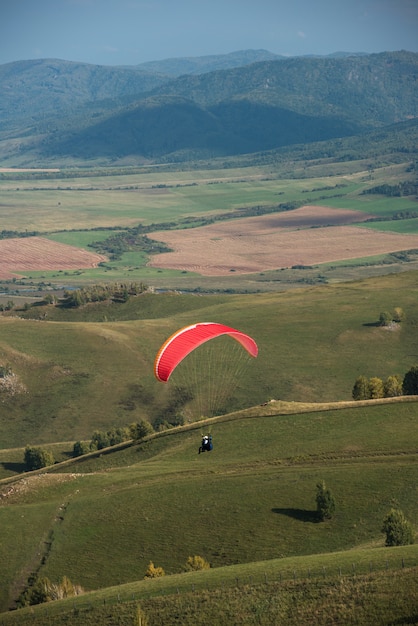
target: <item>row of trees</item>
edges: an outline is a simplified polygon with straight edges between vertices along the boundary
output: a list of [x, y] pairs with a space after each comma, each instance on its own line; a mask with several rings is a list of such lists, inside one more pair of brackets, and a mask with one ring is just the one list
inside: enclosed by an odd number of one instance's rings
[[362, 375], [356, 379], [352, 390], [352, 396], [354, 400], [363, 400], [383, 398], [394, 397], [405, 395], [418, 395], [418, 366], [414, 366], [402, 377], [399, 374], [391, 375], [385, 380], [375, 377], [368, 378]]
[[[105, 285], [94, 285], [89, 287], [85, 287], [73, 291], [65, 290], [63, 298], [59, 301], [60, 306], [68, 308], [76, 308], [91, 302], [102, 302], [108, 300], [115, 302], [124, 302], [128, 301], [130, 297], [138, 295], [147, 291], [148, 287], [143, 283], [132, 282], [130, 283], [121, 283]], [[46, 303], [52, 303], [51, 300]]]
[[[139, 440], [155, 431], [152, 426], [147, 420], [141, 420], [126, 427], [115, 427], [105, 431], [95, 431], [90, 441], [77, 441], [73, 447], [73, 456], [76, 457], [133, 439]], [[56, 461], [53, 454], [50, 450], [27, 445], [25, 449], [24, 454], [25, 471], [31, 471], [41, 469], [53, 465]]]
[[78, 441], [74, 444], [73, 453], [74, 457], [80, 456], [84, 454], [116, 445], [125, 441], [141, 439], [154, 432], [152, 425], [147, 420], [141, 420], [138, 422], [133, 423], [126, 427], [114, 427], [106, 431], [95, 431], [90, 442], [82, 441]]
[[[403, 181], [396, 184], [392, 185], [386, 183], [364, 190], [361, 194], [374, 194], [383, 195], [389, 197], [394, 197], [409, 196], [418, 194], [418, 183], [415, 181]], [[394, 217], [391, 219], [403, 219]], [[416, 217], [416, 215], [411, 215], [411, 217]]]

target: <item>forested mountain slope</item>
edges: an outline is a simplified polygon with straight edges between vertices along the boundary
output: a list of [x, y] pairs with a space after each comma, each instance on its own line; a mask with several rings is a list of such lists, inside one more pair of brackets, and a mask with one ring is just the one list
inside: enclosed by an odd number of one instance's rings
[[174, 79], [155, 73], [144, 72], [141, 68], [109, 68], [57, 61], [21, 62], [0, 67], [0, 110], [5, 121], [0, 129], [0, 160], [11, 157], [18, 144], [20, 154], [25, 153], [29, 159], [117, 159], [129, 157], [151, 161], [176, 161], [265, 151], [289, 145], [303, 144], [354, 135], [417, 117], [418, 113], [417, 77], [418, 73], [418, 54], [403, 51], [350, 57], [299, 57], [252, 63], [238, 67], [195, 75], [184, 75]]

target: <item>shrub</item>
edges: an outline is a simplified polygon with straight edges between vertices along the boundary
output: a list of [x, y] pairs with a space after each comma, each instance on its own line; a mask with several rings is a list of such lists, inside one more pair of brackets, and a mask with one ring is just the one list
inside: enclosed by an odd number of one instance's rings
[[335, 501], [333, 496], [330, 490], [326, 486], [324, 481], [319, 482], [317, 485], [316, 501], [317, 509], [317, 514], [320, 521], [325, 521], [325, 519], [331, 519], [335, 511]]
[[152, 425], [146, 420], [143, 419], [136, 423], [132, 423], [129, 428], [131, 438], [136, 440], [141, 439], [154, 432]]
[[393, 321], [397, 323], [399, 323], [405, 320], [405, 315], [401, 307], [395, 307], [393, 315]]
[[155, 567], [153, 562], [151, 560], [146, 571], [144, 578], [156, 578], [165, 576], [165, 572], [163, 568], [161, 567]]
[[370, 390], [369, 383], [368, 379], [364, 376], [359, 376], [356, 380], [352, 392], [352, 396], [354, 400], [364, 400], [370, 398]]
[[413, 366], [405, 375], [403, 381], [403, 391], [405, 395], [418, 395], [418, 366]]
[[372, 377], [369, 381], [369, 397], [372, 399], [384, 398], [384, 387], [383, 382], [380, 378], [376, 377]]
[[389, 326], [392, 322], [392, 315], [390, 312], [386, 311], [382, 312], [381, 311], [379, 318], [379, 324], [382, 326]]
[[402, 378], [398, 375], [390, 375], [384, 383], [384, 397], [395, 397], [403, 395], [403, 391]]
[[18, 605], [21, 606], [35, 605], [60, 599], [77, 596], [85, 592], [82, 587], [78, 585], [74, 585], [68, 577], [64, 576], [60, 583], [53, 583], [46, 577], [39, 578], [33, 577], [29, 581], [31, 586], [18, 598]]
[[392, 508], [383, 521], [382, 532], [386, 534], [385, 546], [395, 546], [408, 545], [413, 543], [413, 533], [411, 524], [405, 517], [401, 510]]
[[81, 456], [90, 452], [91, 450], [90, 444], [86, 442], [78, 441], [74, 444], [73, 449], [73, 456], [76, 457]]
[[55, 460], [51, 452], [43, 449], [28, 446], [25, 448], [24, 459], [25, 465], [27, 471], [31, 471], [43, 468], [54, 464]]
[[202, 557], [197, 555], [195, 556], [189, 556], [186, 563], [186, 571], [197, 571], [210, 569], [210, 564]]

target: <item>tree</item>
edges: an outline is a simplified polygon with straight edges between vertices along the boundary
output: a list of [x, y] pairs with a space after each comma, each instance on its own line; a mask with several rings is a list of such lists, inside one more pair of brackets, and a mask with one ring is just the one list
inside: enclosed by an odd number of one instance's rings
[[403, 391], [405, 395], [418, 395], [418, 366], [416, 365], [411, 368], [405, 375], [403, 381]]
[[186, 571], [197, 571], [210, 569], [210, 565], [208, 561], [207, 561], [202, 557], [197, 555], [195, 556], [189, 556], [186, 563]]
[[76, 457], [81, 456], [90, 452], [91, 450], [90, 444], [86, 442], [80, 441], [78, 441], [74, 444], [73, 449], [73, 456]]
[[402, 378], [398, 375], [392, 375], [388, 377], [384, 383], [384, 397], [395, 397], [403, 395]]
[[317, 508], [317, 514], [320, 521], [325, 521], [325, 519], [331, 519], [335, 511], [335, 501], [333, 496], [330, 490], [326, 486], [324, 481], [322, 481], [317, 484], [316, 502]]
[[389, 311], [385, 311], [380, 313], [379, 320], [379, 324], [382, 326], [389, 326], [393, 320], [392, 315]]
[[26, 466], [26, 470], [29, 471], [40, 469], [54, 464], [55, 460], [53, 456], [49, 451], [39, 448], [27, 446], [25, 449], [24, 457], [24, 461]]
[[405, 315], [401, 307], [395, 307], [393, 315], [393, 321], [397, 323], [404, 321], [405, 317]]
[[384, 398], [384, 387], [383, 382], [380, 378], [376, 377], [372, 377], [369, 381], [369, 397], [372, 399]]
[[165, 572], [163, 568], [161, 567], [155, 567], [153, 562], [151, 560], [146, 571], [144, 578], [156, 578], [160, 577], [165, 576]]
[[147, 420], [143, 419], [136, 423], [132, 423], [129, 428], [130, 434], [133, 439], [137, 440], [141, 439], [154, 432], [152, 425], [147, 421]]
[[408, 545], [413, 543], [413, 532], [411, 524], [405, 517], [403, 512], [399, 509], [392, 508], [386, 516], [383, 522], [382, 532], [386, 534], [385, 546], [393, 546]]
[[352, 396], [354, 400], [364, 400], [370, 398], [370, 392], [369, 383], [368, 379], [364, 376], [359, 376], [356, 380], [352, 392]]

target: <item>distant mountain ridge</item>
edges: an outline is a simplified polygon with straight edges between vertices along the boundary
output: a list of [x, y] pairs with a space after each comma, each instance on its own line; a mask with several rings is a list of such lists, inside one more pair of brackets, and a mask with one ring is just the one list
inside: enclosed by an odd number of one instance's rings
[[261, 48], [260, 50], [250, 50], [238, 51], [221, 55], [210, 55], [198, 57], [182, 57], [142, 63], [136, 66], [137, 68], [154, 73], [163, 74], [172, 77], [177, 77], [184, 74], [191, 74], [195, 75], [220, 70], [231, 69], [237, 67], [241, 67], [255, 62], [285, 59], [285, 56], [275, 54]]
[[[296, 144], [304, 144], [363, 133], [381, 127], [418, 117], [418, 54], [403, 51], [367, 55], [340, 53], [326, 57], [283, 57], [261, 50], [192, 59], [175, 59], [129, 67], [109, 67], [55, 60], [23, 61], [0, 66], [0, 161], [21, 163], [75, 159], [117, 160], [127, 158], [149, 161], [177, 161], [258, 152]], [[188, 68], [189, 72], [172, 78], [178, 72]]]

